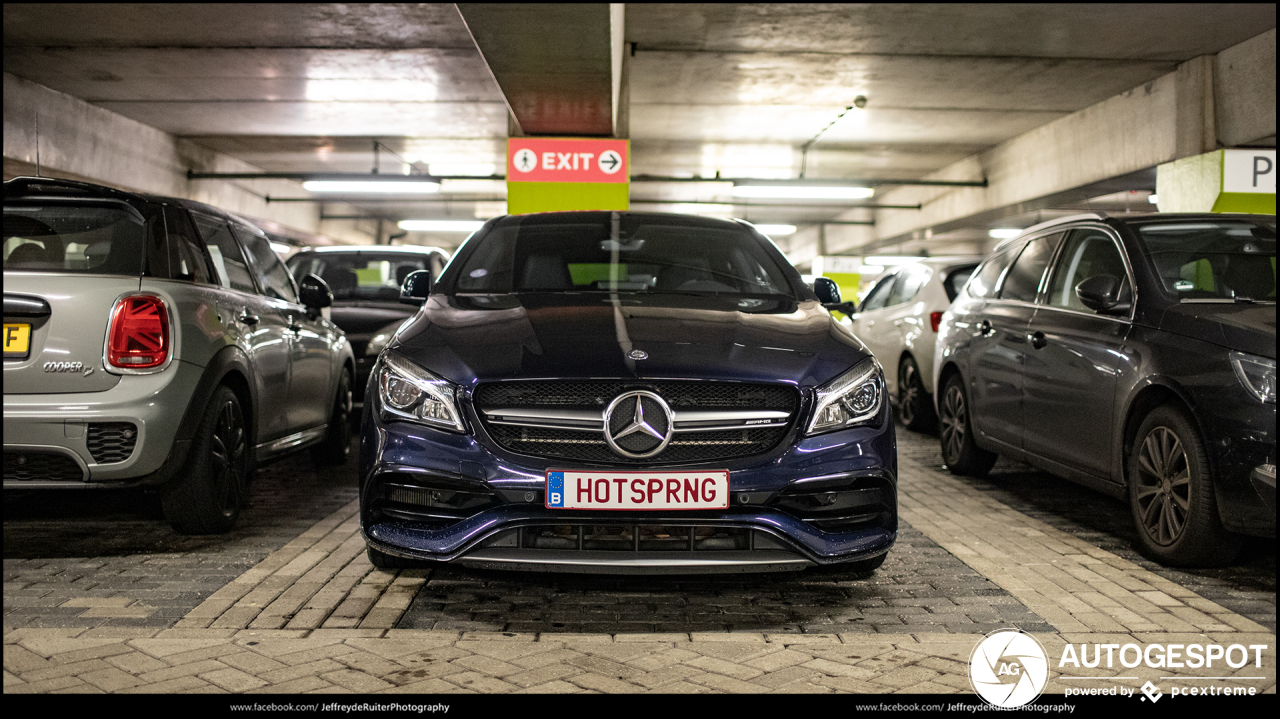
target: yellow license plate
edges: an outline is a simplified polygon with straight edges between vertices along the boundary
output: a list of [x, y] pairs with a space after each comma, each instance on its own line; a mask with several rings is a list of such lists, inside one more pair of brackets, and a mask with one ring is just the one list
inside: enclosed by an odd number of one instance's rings
[[4, 358], [8, 359], [13, 358], [17, 359], [26, 358], [29, 353], [31, 324], [14, 324], [4, 323]]

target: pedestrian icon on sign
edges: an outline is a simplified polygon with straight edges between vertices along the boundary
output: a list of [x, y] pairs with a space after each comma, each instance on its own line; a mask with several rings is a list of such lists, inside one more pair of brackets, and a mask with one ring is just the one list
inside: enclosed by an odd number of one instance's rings
[[605, 174], [612, 174], [618, 171], [622, 165], [622, 160], [620, 156], [616, 151], [611, 150], [607, 150], [600, 154], [598, 162], [599, 167]]
[[515, 153], [513, 160], [513, 164], [518, 171], [527, 173], [533, 170], [537, 167], [537, 156], [532, 150], [525, 148]]

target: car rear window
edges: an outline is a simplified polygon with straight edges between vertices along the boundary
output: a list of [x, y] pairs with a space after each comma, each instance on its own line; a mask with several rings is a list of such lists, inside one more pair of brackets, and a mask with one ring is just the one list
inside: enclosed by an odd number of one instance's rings
[[398, 302], [403, 281], [411, 272], [430, 269], [430, 256], [404, 253], [389, 253], [363, 252], [358, 253], [316, 252], [297, 255], [289, 259], [288, 266], [296, 280], [300, 280], [308, 274], [315, 274], [327, 283], [335, 299], [361, 299], [392, 302]]
[[5, 270], [35, 272], [78, 273], [138, 276], [144, 272], [147, 239], [152, 234], [147, 222], [125, 207], [110, 205], [24, 204], [4, 207], [3, 232], [3, 266]]
[[1143, 252], [1154, 269], [1166, 294], [1184, 301], [1227, 299], [1249, 299], [1263, 301], [1276, 301], [1276, 229], [1274, 223], [1222, 220], [1144, 224], [1137, 229]]
[[481, 243], [466, 258], [449, 291], [482, 293], [533, 292], [631, 292], [691, 294], [793, 295], [784, 271], [749, 232], [739, 228], [686, 225], [657, 218], [625, 216], [615, 221], [605, 220], [557, 223], [539, 222], [499, 227], [473, 241]]

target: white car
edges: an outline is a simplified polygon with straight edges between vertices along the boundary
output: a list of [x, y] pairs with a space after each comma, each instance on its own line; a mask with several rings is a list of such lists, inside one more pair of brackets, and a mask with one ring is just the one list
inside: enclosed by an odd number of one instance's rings
[[891, 268], [876, 283], [852, 317], [852, 329], [874, 354], [883, 366], [889, 394], [897, 409], [899, 420], [908, 428], [917, 431], [931, 431], [936, 420], [932, 399], [932, 368], [939, 320], [982, 259], [975, 256], [923, 258], [919, 261]]

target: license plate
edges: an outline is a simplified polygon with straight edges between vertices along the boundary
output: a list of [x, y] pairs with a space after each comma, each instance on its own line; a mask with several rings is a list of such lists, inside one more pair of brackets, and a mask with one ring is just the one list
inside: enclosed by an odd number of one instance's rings
[[558, 509], [624, 510], [677, 510], [722, 509], [729, 507], [729, 472], [724, 470], [685, 471], [667, 472], [550, 470], [546, 476], [546, 507]]
[[29, 353], [31, 324], [13, 324], [5, 323], [4, 328], [4, 359], [25, 359]]

